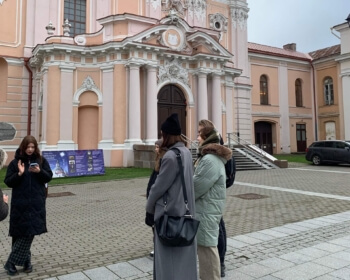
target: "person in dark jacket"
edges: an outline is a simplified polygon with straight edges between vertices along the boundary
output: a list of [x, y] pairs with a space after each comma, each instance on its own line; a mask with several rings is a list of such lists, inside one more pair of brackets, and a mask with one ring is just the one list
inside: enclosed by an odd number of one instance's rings
[[[0, 221], [4, 220], [7, 217], [9, 208], [8, 203], [8, 196], [1, 191], [1, 188], [0, 191]], [[7, 159], [7, 155], [5, 151], [2, 149], [0, 149], [0, 171]]]
[[15, 157], [10, 163], [8, 167], [4, 182], [8, 187], [12, 188], [9, 235], [12, 237], [12, 245], [11, 252], [4, 267], [8, 275], [14, 275], [19, 274], [15, 265], [23, 266], [23, 272], [28, 273], [32, 272], [33, 268], [31, 262], [31, 253], [30, 249], [35, 235], [39, 235], [43, 233], [47, 232], [46, 221], [46, 195], [45, 184], [51, 180], [53, 175], [49, 163], [45, 158], [41, 156], [36, 139], [31, 135], [25, 136], [16, 152]]
[[[162, 144], [162, 139], [160, 139], [155, 142], [155, 151], [156, 155], [155, 162], [155, 166], [149, 180], [146, 192], [146, 197], [148, 200], [150, 190], [152, 186], [155, 182], [157, 177], [158, 176], [161, 163], [161, 160], [164, 155], [166, 151], [166, 149], [162, 148], [160, 148]], [[154, 215], [146, 212], [146, 216], [145, 221], [146, 225], [151, 226], [154, 234]], [[154, 252], [153, 250], [150, 254], [151, 258], [152, 256], [153, 258]]]
[[[221, 277], [225, 277], [225, 272], [226, 268], [225, 263], [225, 257], [227, 249], [227, 239], [225, 223], [222, 217], [219, 224], [219, 230], [218, 245], [217, 245], [220, 261], [220, 267]], [[220, 145], [224, 145], [224, 142], [221, 135], [219, 135], [220, 141], [219, 140]]]

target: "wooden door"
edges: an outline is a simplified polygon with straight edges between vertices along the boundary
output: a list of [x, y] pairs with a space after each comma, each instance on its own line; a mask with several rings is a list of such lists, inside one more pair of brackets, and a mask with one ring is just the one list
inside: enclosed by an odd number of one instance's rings
[[261, 149], [265, 151], [270, 154], [273, 154], [272, 139], [272, 128], [271, 123], [265, 122], [256, 122], [254, 126], [255, 130], [255, 144]]
[[158, 95], [158, 138], [162, 137], [161, 136], [160, 131], [161, 125], [173, 112], [178, 114], [181, 127], [182, 134], [186, 135], [186, 99], [181, 89], [174, 85], [165, 85], [160, 91]]
[[306, 134], [306, 125], [304, 124], [296, 124], [296, 128], [297, 146], [297, 152], [305, 152], [307, 147]]

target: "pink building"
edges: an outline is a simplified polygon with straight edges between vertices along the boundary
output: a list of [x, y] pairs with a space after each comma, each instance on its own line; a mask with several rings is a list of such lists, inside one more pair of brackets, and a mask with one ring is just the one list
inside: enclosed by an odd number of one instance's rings
[[32, 134], [39, 140], [41, 150], [104, 149], [105, 166], [134, 166], [134, 144], [151, 145], [160, 137], [159, 124], [172, 112], [179, 113], [184, 135], [195, 140], [198, 120], [205, 118], [213, 120], [222, 135], [233, 133], [273, 154], [303, 151], [314, 140], [327, 138], [350, 139], [350, 131], [345, 124], [350, 122], [350, 114], [344, 110], [344, 102], [350, 98], [343, 95], [350, 87], [349, 66], [350, 30], [346, 23], [334, 27], [341, 35], [341, 46], [322, 54], [322, 50], [307, 54], [297, 52], [293, 44], [287, 45], [282, 49], [247, 42], [247, 19], [249, 10], [247, 1], [243, 0], [130, 0], [0, 0], [0, 17], [4, 23], [0, 25], [0, 111], [0, 121], [11, 123], [17, 130], [15, 139], [1, 143], [9, 154], [13, 153], [25, 135]]

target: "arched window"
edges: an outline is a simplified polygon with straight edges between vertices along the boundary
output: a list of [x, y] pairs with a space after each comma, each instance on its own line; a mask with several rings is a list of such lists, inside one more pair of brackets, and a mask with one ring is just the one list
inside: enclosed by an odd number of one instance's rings
[[8, 71], [8, 65], [6, 60], [2, 58], [0, 58], [0, 101], [4, 102], [5, 100], [6, 102], [7, 94], [7, 89]]
[[324, 97], [325, 105], [330, 105], [334, 104], [334, 100], [333, 85], [333, 79], [330, 77], [326, 77], [323, 84], [324, 86]]
[[260, 78], [260, 104], [263, 105], [268, 105], [268, 84], [267, 77], [266, 75], [262, 75]]
[[301, 107], [303, 106], [302, 93], [302, 86], [301, 79], [296, 79], [295, 84], [295, 91], [296, 103], [296, 107]]
[[68, 20], [71, 25], [70, 32], [70, 36], [74, 36], [78, 34], [81, 34], [86, 33], [86, 0], [64, 0], [64, 20], [68, 19]]

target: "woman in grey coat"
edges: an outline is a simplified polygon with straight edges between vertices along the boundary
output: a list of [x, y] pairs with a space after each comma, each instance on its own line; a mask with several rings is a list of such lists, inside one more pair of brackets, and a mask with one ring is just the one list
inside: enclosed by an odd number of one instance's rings
[[[164, 211], [163, 195], [167, 192], [167, 211], [169, 215], [178, 216], [183, 216], [186, 212], [178, 163], [174, 151], [167, 151], [163, 157], [162, 162], [157, 179], [151, 188], [147, 202], [146, 209], [148, 213], [154, 214], [154, 219], [157, 220], [163, 215]], [[161, 280], [197, 280], [196, 251], [196, 240], [192, 245], [185, 247], [168, 247], [162, 244], [159, 239], [157, 233], [155, 233], [154, 264], [154, 279]], [[189, 150], [185, 147], [181, 137], [181, 129], [177, 114], [172, 114], [161, 126], [163, 141], [162, 148], [172, 149], [174, 146], [180, 150], [188, 200], [188, 206], [192, 215], [194, 215], [195, 211], [193, 181], [193, 173], [192, 158]]]

